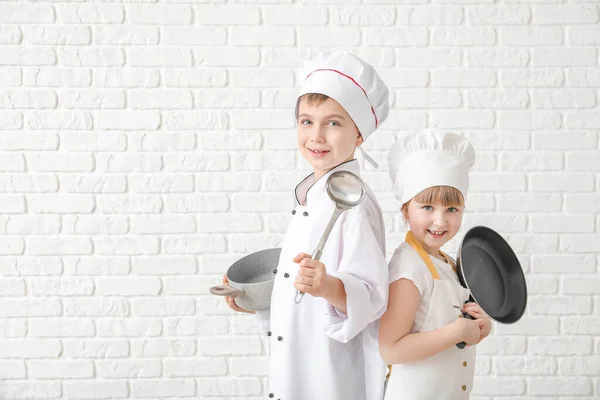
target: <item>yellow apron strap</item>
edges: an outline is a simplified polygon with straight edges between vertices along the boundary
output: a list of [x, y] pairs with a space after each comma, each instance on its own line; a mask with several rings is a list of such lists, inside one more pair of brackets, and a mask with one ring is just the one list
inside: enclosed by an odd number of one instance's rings
[[449, 256], [444, 253], [441, 251], [439, 251], [439, 254], [445, 259], [446, 263], [450, 264], [454, 272], [457, 273], [456, 265]]
[[440, 279], [439, 275], [432, 261], [430, 256], [415, 239], [411, 231], [409, 231], [406, 236], [406, 242], [410, 244], [419, 254], [429, 269], [433, 279]]

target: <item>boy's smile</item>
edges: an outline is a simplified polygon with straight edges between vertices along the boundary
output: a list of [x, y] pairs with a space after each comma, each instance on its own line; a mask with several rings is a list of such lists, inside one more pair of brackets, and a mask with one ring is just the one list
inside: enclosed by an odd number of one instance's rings
[[363, 143], [363, 139], [352, 119], [343, 107], [336, 101], [329, 97], [325, 101], [308, 103], [303, 96], [299, 101], [298, 110], [298, 124], [297, 139], [300, 152], [313, 168], [315, 173], [315, 180], [319, 178], [336, 166], [353, 159], [356, 147]]

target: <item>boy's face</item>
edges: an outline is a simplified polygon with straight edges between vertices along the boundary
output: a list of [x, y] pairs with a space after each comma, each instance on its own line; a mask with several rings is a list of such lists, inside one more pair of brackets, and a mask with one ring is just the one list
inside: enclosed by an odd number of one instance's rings
[[363, 143], [363, 139], [352, 119], [341, 105], [336, 101], [330, 98], [321, 103], [308, 104], [305, 98], [301, 98], [298, 110], [298, 129], [297, 133], [298, 145], [301, 153], [314, 169], [316, 179], [320, 178], [329, 170], [346, 161], [353, 159], [356, 147]]
[[417, 203], [414, 199], [409, 202], [408, 207], [404, 215], [408, 222], [413, 235], [428, 253], [433, 255], [437, 254], [442, 246], [455, 236], [460, 227], [464, 210], [464, 206], [444, 206], [439, 202], [428, 204]]

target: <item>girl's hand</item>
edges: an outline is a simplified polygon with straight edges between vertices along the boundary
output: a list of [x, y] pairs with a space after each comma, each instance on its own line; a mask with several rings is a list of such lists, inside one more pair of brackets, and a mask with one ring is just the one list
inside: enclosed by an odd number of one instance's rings
[[480, 332], [479, 323], [475, 320], [460, 317], [453, 323], [457, 330], [457, 337], [459, 342], [465, 342], [467, 346], [471, 346], [477, 344], [480, 340]]
[[[234, 298], [230, 297], [231, 296], [226, 296], [225, 298], [226, 304], [227, 302], [228, 307], [237, 312], [249, 313], [250, 314], [255, 314], [255, 312], [253, 311], [246, 310], [240, 307], [235, 303]], [[226, 275], [223, 275], [222, 285], [227, 285], [229, 284]]]
[[313, 260], [310, 255], [304, 253], [300, 253], [292, 260], [299, 265], [298, 275], [295, 280], [294, 287], [299, 291], [310, 294], [315, 297], [325, 297], [330, 293], [332, 285], [331, 279], [334, 278], [327, 274], [325, 265], [319, 261]]
[[473, 317], [479, 325], [480, 331], [480, 338], [478, 343], [488, 336], [491, 332], [492, 324], [490, 319], [484, 311], [480, 307], [477, 303], [472, 302], [464, 304], [463, 311], [467, 313]]

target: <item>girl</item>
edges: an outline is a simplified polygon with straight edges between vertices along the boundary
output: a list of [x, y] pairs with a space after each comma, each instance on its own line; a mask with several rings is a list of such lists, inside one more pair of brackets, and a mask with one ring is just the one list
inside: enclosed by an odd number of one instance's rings
[[[468, 172], [475, 159], [474, 150], [465, 137], [451, 133], [425, 132], [407, 137], [392, 147], [389, 154], [390, 175], [394, 183], [395, 196], [402, 204], [401, 211], [410, 228], [405, 241], [397, 248], [390, 262], [390, 280], [388, 309], [380, 321], [380, 352], [385, 362], [392, 365], [385, 400], [445, 400], [468, 399], [474, 379], [475, 345], [489, 334], [492, 323], [476, 303], [468, 303], [469, 291], [460, 285], [453, 260], [441, 251], [441, 247], [455, 236], [461, 224], [468, 187]], [[455, 345], [464, 341], [467, 346], [461, 350]], [[474, 320], [463, 318], [461, 311], [468, 313]]]

